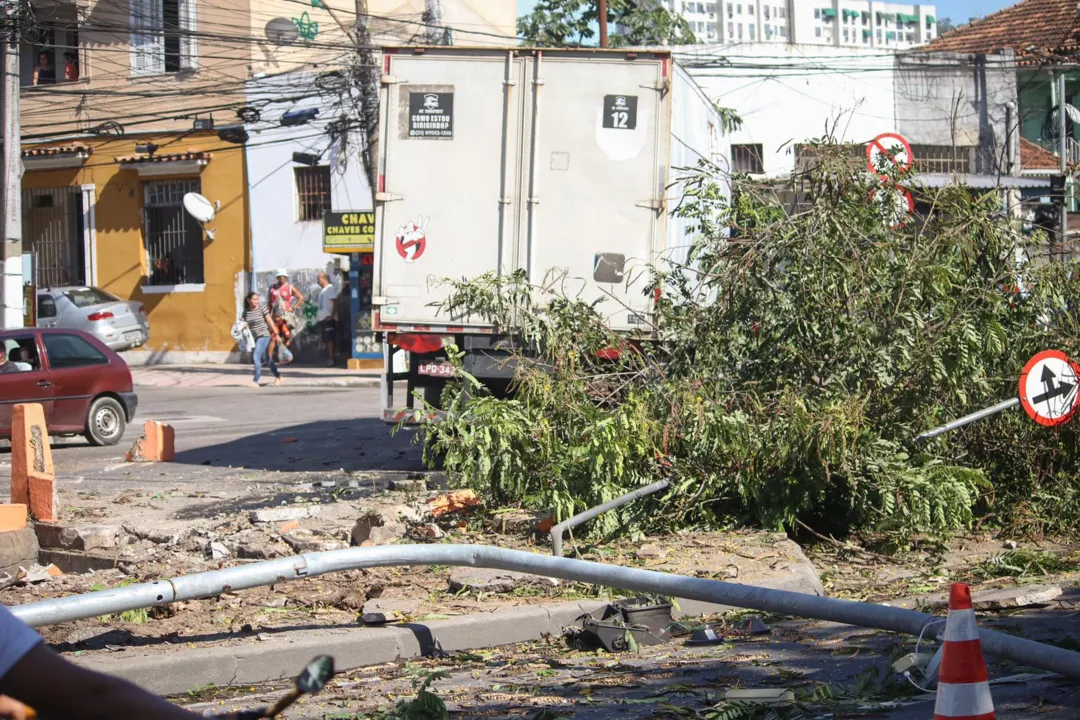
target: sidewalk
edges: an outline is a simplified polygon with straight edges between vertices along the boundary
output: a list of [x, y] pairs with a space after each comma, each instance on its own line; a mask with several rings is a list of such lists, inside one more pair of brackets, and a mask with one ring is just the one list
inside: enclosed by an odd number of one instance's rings
[[[250, 384], [253, 374], [253, 366], [246, 364], [222, 364], [218, 365], [182, 365], [134, 366], [130, 368], [134, 385], [141, 387], [241, 387]], [[284, 387], [379, 387], [379, 371], [353, 371], [342, 368], [328, 368], [297, 366], [281, 366]], [[264, 385], [272, 381], [272, 376], [265, 367], [262, 381]]]

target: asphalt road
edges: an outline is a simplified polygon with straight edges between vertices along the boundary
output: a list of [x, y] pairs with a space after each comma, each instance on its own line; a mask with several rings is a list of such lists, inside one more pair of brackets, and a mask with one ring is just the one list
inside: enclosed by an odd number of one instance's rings
[[[393, 436], [391, 428], [379, 419], [379, 390], [372, 388], [287, 388], [139, 388], [139, 412], [120, 443], [111, 447], [92, 447], [82, 438], [53, 439], [53, 455], [59, 479], [82, 478], [90, 485], [101, 482], [115, 489], [118, 484], [143, 484], [150, 476], [172, 482], [205, 478], [228, 473], [237, 469], [298, 472], [344, 469], [348, 471], [413, 470], [422, 469], [420, 448], [412, 443], [413, 433], [408, 430]], [[124, 462], [123, 455], [140, 436], [143, 422], [150, 419], [168, 422], [176, 428], [176, 463], [137, 466]], [[11, 451], [0, 447], [0, 477], [6, 476]]]

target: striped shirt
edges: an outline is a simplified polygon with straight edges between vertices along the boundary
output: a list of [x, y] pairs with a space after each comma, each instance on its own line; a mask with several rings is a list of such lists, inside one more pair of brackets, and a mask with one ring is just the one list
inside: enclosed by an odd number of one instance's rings
[[264, 303], [260, 301], [258, 308], [254, 309], [248, 308], [243, 315], [244, 321], [246, 323], [254, 338], [269, 337], [271, 334], [265, 320], [265, 316], [268, 311]]

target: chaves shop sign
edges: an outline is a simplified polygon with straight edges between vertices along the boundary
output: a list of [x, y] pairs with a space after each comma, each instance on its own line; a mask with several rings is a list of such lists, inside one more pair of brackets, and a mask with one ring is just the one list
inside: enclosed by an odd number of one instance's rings
[[374, 252], [375, 216], [373, 212], [327, 212], [323, 215], [323, 251], [330, 253], [357, 253]]

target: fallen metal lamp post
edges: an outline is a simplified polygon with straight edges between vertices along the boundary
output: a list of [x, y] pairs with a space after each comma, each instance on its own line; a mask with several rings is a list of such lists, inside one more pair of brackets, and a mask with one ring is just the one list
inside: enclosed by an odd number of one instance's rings
[[[351, 569], [389, 566], [444, 565], [494, 568], [673, 597], [904, 633], [918, 636], [942, 618], [917, 611], [637, 569], [478, 545], [394, 545], [313, 553], [130, 586], [11, 607], [15, 616], [35, 627], [200, 598], [214, 597], [229, 592]], [[1080, 653], [981, 628], [979, 630], [984, 651], [1024, 665], [1055, 672], [1068, 677], [1080, 678]]]
[[955, 430], [977, 421], [1004, 411], [1021, 404], [1019, 398], [1014, 398], [965, 416], [923, 433], [916, 437], [915, 441], [924, 441]]
[[552, 540], [553, 554], [557, 557], [562, 557], [562, 546], [563, 536], [567, 529], [575, 527], [606, 512], [626, 504], [636, 499], [652, 494], [668, 487], [670, 480], [662, 480], [647, 486], [640, 488], [620, 497], [598, 506], [589, 509], [570, 518], [563, 522], [553, 526], [550, 532]]

